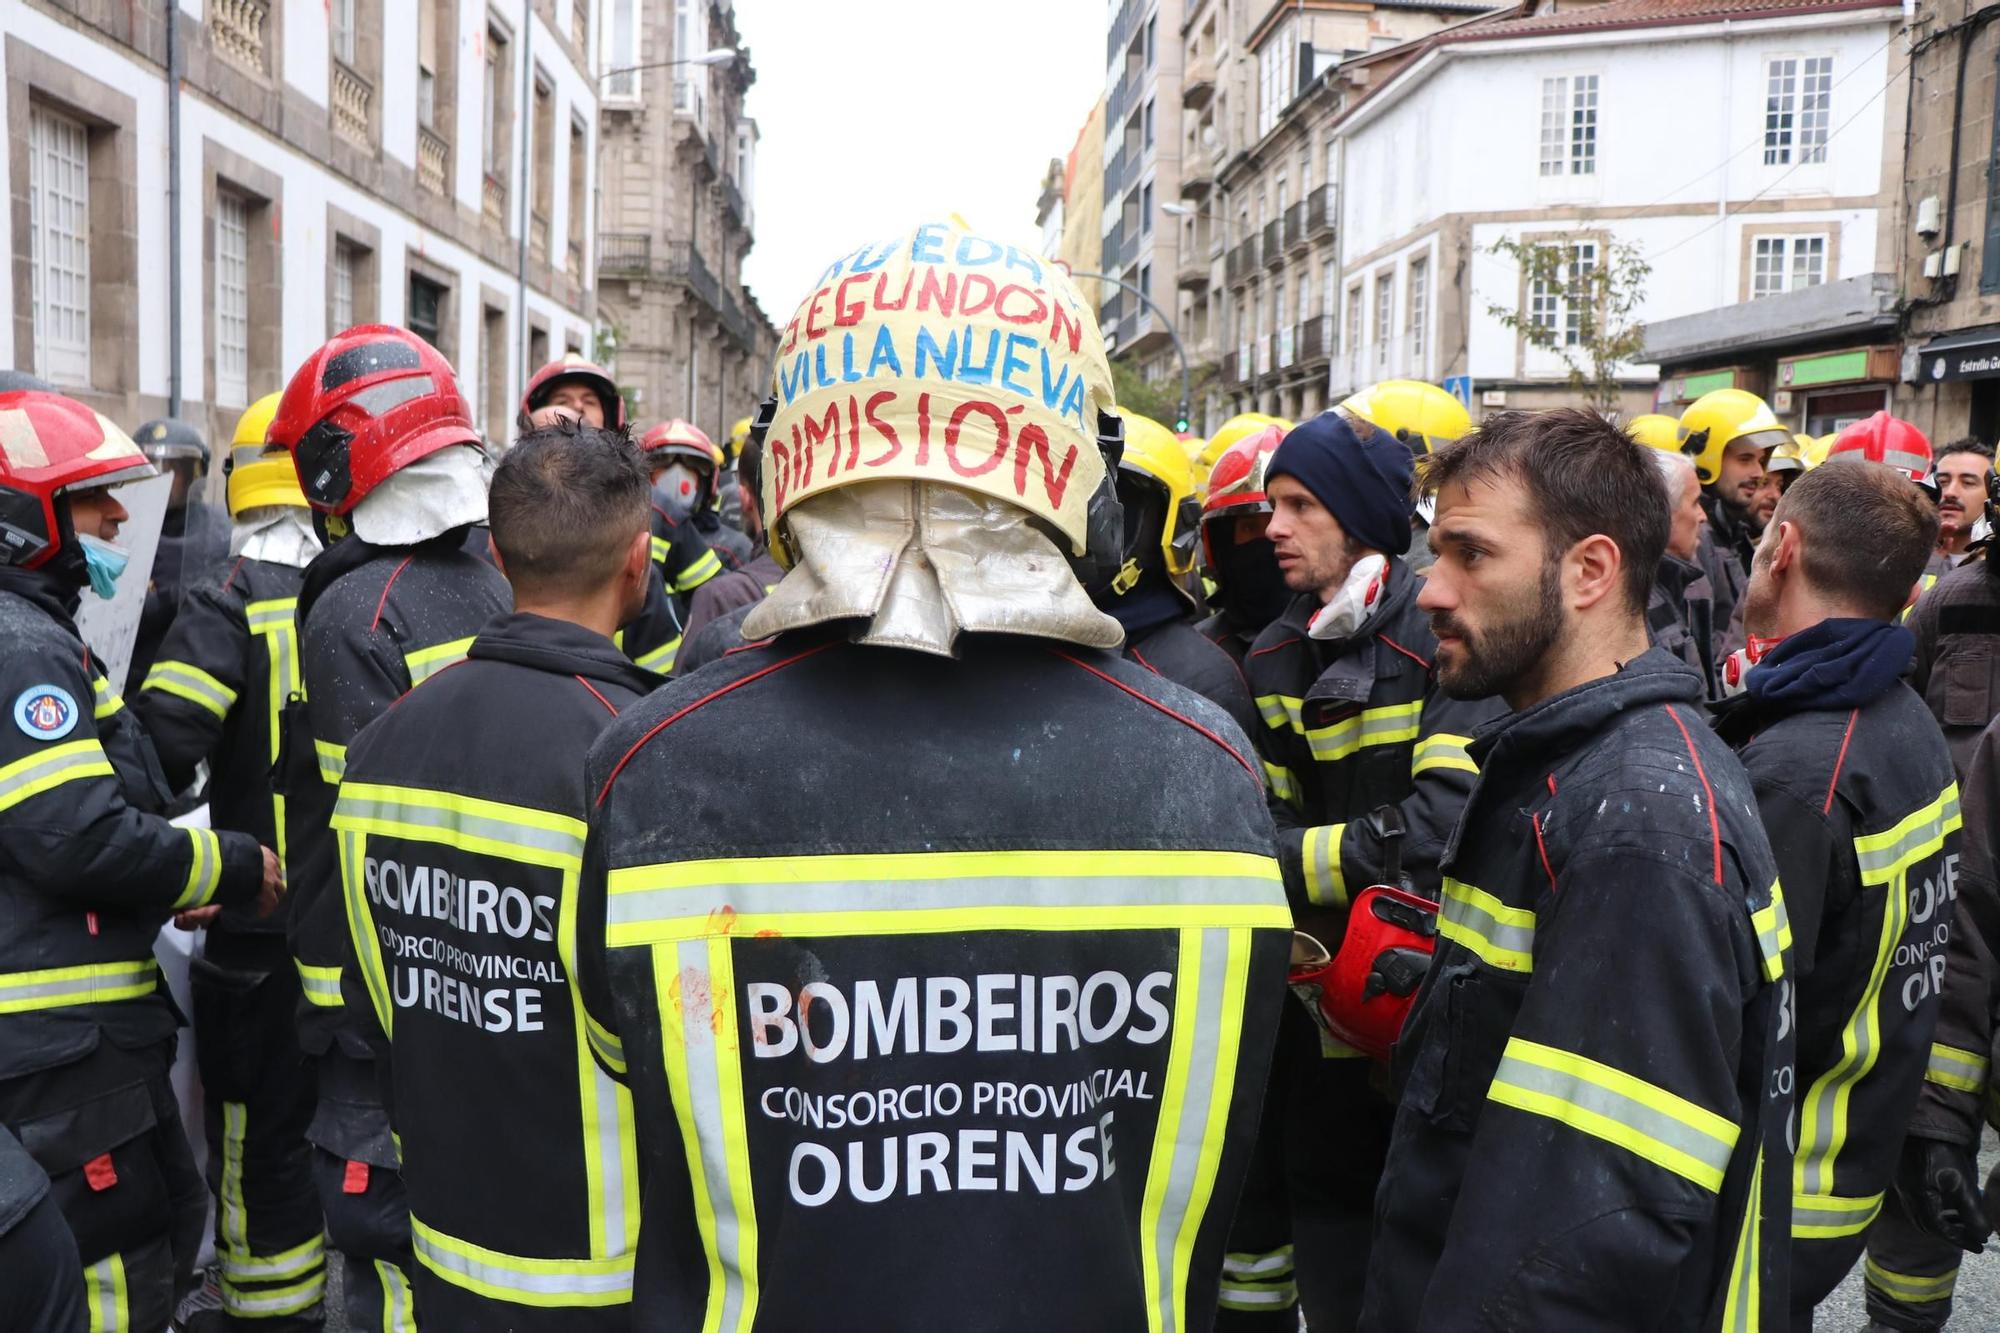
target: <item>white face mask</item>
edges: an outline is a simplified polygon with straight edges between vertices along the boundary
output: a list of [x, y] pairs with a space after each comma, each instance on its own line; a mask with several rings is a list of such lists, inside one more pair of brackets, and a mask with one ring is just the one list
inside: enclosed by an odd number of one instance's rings
[[1348, 638], [1358, 631], [1380, 605], [1386, 589], [1388, 560], [1380, 554], [1371, 554], [1357, 561], [1339, 590], [1313, 617], [1308, 627], [1308, 636], [1316, 640], [1339, 640]]

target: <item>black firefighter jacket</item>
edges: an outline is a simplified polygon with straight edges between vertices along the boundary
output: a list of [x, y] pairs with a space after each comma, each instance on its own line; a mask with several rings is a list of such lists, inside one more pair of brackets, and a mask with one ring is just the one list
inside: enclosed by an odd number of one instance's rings
[[1438, 951], [1394, 1055], [1402, 1095], [1377, 1204], [1371, 1272], [1361, 1326], [1379, 1333], [1431, 1330], [1785, 1330], [1791, 1048], [1780, 987], [1790, 953], [1776, 871], [1747, 777], [1703, 719], [1695, 673], [1654, 649], [1615, 674], [1569, 690], [1482, 730], [1472, 749], [1481, 772], [1442, 864], [1445, 894]]
[[[509, 612], [486, 624], [460, 666], [415, 688], [352, 742], [332, 825], [343, 840], [343, 885], [353, 953], [343, 979], [348, 1011], [389, 1065], [392, 1121], [400, 1137], [424, 1320], [458, 1330], [626, 1329], [639, 1218], [637, 1152], [628, 1094], [596, 1067], [562, 958], [571, 952], [586, 803], [584, 762], [591, 743], [619, 713], [660, 683], [593, 630], [539, 616]], [[491, 1136], [468, 1132], [467, 1110], [504, 1112], [509, 1138], [535, 1146], [496, 1171]]]
[[1401, 867], [1417, 891], [1435, 899], [1439, 891], [1438, 860], [1478, 770], [1465, 749], [1476, 726], [1504, 710], [1497, 700], [1456, 701], [1438, 689], [1433, 668], [1436, 643], [1416, 599], [1423, 580], [1395, 558], [1381, 606], [1353, 637], [1340, 641], [1313, 641], [1305, 630], [1320, 603], [1310, 594], [1301, 596], [1259, 636], [1244, 666], [1262, 723], [1255, 734], [1273, 796], [1286, 887], [1304, 928], [1337, 949], [1350, 895], [1382, 879], [1386, 872], [1381, 807], [1396, 807], [1405, 830]]
[[1136, 637], [1128, 636], [1123, 652], [1129, 659], [1171, 681], [1192, 690], [1226, 710], [1247, 738], [1258, 730], [1258, 713], [1252, 702], [1245, 676], [1227, 652], [1200, 633], [1186, 616], [1179, 616]]
[[1703, 679], [1705, 697], [1712, 700], [1720, 697], [1719, 672], [1720, 664], [1715, 655], [1714, 608], [1708, 578], [1698, 565], [1664, 554], [1649, 596], [1646, 617], [1650, 643], [1670, 653], [1698, 672]]
[[[171, 788], [178, 792], [193, 785], [199, 763], [209, 762], [208, 800], [211, 826], [250, 833], [285, 861], [289, 849], [283, 800], [274, 783], [285, 703], [301, 689], [295, 616], [303, 570], [267, 562], [238, 559], [222, 575], [192, 589], [172, 625], [141, 688], [129, 701], [152, 737]], [[249, 911], [225, 909], [219, 925], [226, 930], [282, 935], [285, 923], [279, 913], [260, 921]]]
[[0, 759], [0, 1080], [62, 1065], [87, 1055], [103, 1037], [130, 1050], [172, 1038], [179, 1017], [161, 982], [152, 942], [171, 913], [216, 902], [231, 906], [253, 899], [262, 884], [263, 859], [255, 838], [243, 834], [173, 826], [161, 815], [169, 796], [152, 744], [75, 630], [74, 600], [43, 574], [0, 569]]
[[954, 659], [848, 643], [840, 626], [782, 635], [671, 683], [621, 715], [590, 755], [592, 807], [579, 914], [578, 967], [600, 1057], [631, 1086], [648, 1176], [635, 1303], [646, 1329], [756, 1330], [966, 1330], [1207, 1328], [1215, 1313], [1224, 1238], [1248, 1158], [1284, 987], [1289, 921], [1255, 760], [1223, 711], [1119, 657], [1026, 638], [965, 635]]
[[1942, 727], [1960, 776], [1966, 776], [1974, 749], [1988, 725], [2000, 711], [2000, 565], [1988, 557], [1964, 563], [1944, 575], [1918, 600], [1906, 623], [1917, 639], [1913, 683]]
[[1928, 1061], [1940, 1003], [1931, 957], [1943, 958], [1951, 927], [1950, 870], [1958, 855], [1959, 793], [1947, 749], [1922, 701], [1901, 681], [1857, 708], [1788, 710], [1745, 693], [1723, 705], [1716, 725], [1749, 774], [1776, 860], [1794, 943], [1791, 975], [1799, 1133], [1792, 1173], [1792, 1307], [1807, 1314], [1841, 1281], [1863, 1250], [1863, 1233], [1882, 1205]]
[[[455, 531], [413, 547], [373, 547], [349, 536], [319, 555], [308, 569], [297, 609], [305, 700], [288, 711], [283, 781], [291, 827], [290, 943], [302, 981], [301, 1044], [309, 1054], [321, 1054], [338, 1038], [349, 1055], [365, 1060], [371, 1052], [359, 1035], [343, 1024], [340, 970], [348, 949], [336, 840], [329, 826], [349, 743], [367, 725], [416, 684], [462, 660], [479, 626], [511, 606], [511, 591], [498, 570], [462, 549], [462, 533]], [[345, 1157], [391, 1167], [351, 1146]]]

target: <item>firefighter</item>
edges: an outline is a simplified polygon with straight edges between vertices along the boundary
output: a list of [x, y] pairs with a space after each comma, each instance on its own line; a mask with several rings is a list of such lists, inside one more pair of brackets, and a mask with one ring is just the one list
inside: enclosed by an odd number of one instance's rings
[[[560, 955], [568, 949], [587, 801], [582, 778], [589, 743], [661, 679], [621, 655], [609, 637], [642, 600], [650, 572], [648, 478], [637, 451], [623, 434], [564, 424], [523, 435], [497, 467], [488, 500], [495, 545], [515, 606], [481, 628], [461, 666], [424, 684], [352, 742], [333, 824], [344, 841], [345, 903], [357, 965], [342, 976], [347, 1006], [385, 1061], [410, 1202], [418, 1300], [427, 1325], [460, 1331], [627, 1329], [640, 1188], [629, 1096], [592, 1063]], [[503, 1171], [491, 1170], [491, 1139], [465, 1132], [462, 1107], [505, 1108], [508, 1136], [537, 1147]], [[473, 888], [461, 899], [438, 895], [438, 877]]]
[[[1411, 446], [1356, 416], [1333, 410], [1290, 430], [1264, 470], [1273, 511], [1267, 531], [1292, 600], [1284, 613], [1261, 633], [1245, 664], [1261, 722], [1255, 734], [1273, 794], [1286, 886], [1302, 929], [1323, 941], [1340, 941], [1352, 892], [1403, 877], [1428, 899], [1438, 896], [1437, 862], [1476, 773], [1465, 751], [1474, 727], [1499, 708], [1441, 696], [1434, 678], [1435, 645], [1415, 599], [1422, 580], [1401, 559], [1411, 543]], [[1337, 1330], [1355, 1327], [1366, 1269], [1375, 1185], [1387, 1147], [1392, 1113], [1372, 1064], [1357, 1050], [1323, 1037], [1301, 1008], [1287, 1007], [1274, 1076], [1278, 1145], [1271, 1150], [1284, 1169], [1284, 1197], [1260, 1224], [1246, 1208], [1232, 1246], [1234, 1301], [1250, 1305], [1265, 1300], [1269, 1262], [1289, 1245], [1296, 1259], [1297, 1288], [1309, 1326]], [[1331, 1105], [1347, 1117], [1342, 1135], [1325, 1135], [1321, 1123]]]
[[[711, 614], [699, 631], [690, 632], [676, 665], [676, 675], [687, 675], [744, 643], [740, 627], [754, 606], [773, 590], [785, 572], [770, 552], [759, 501], [764, 449], [761, 432], [753, 432], [743, 445], [737, 464], [744, 491], [745, 532], [752, 538], [752, 556], [740, 572], [742, 579], [717, 579], [710, 582], [719, 592]], [[722, 605], [723, 601], [735, 602], [733, 606]], [[745, 580], [751, 592], [744, 593]]]
[[730, 570], [740, 569], [751, 556], [751, 543], [743, 533], [722, 523], [716, 508], [723, 478], [723, 453], [700, 428], [681, 418], [659, 423], [645, 433], [640, 442], [653, 474], [653, 503], [656, 511], [655, 534], [682, 525], [691, 526]]
[[1939, 450], [1933, 475], [1939, 484], [1939, 505], [1942, 524], [1938, 551], [1955, 567], [1972, 557], [1973, 543], [1990, 533], [1995, 496], [2000, 494], [2000, 475], [1995, 475], [1994, 448], [1969, 435], [1946, 444]]
[[1127, 412], [1123, 450], [1113, 475], [1125, 522], [1123, 558], [1117, 567], [1088, 589], [1097, 605], [1121, 623], [1126, 658], [1206, 697], [1228, 711], [1247, 735], [1256, 726], [1256, 716], [1242, 672], [1231, 656], [1193, 628], [1196, 599], [1190, 588], [1201, 511], [1194, 495], [1193, 471], [1178, 440], [1163, 425]]
[[627, 418], [624, 401], [610, 372], [572, 351], [560, 359], [543, 365], [529, 378], [517, 416], [517, 428], [524, 432], [539, 424], [534, 418], [539, 410], [558, 406], [576, 413], [591, 426], [616, 430], [626, 428]]
[[169, 418], [144, 423], [133, 437], [151, 462], [173, 478], [130, 665], [130, 679], [143, 681], [167, 632], [183, 604], [185, 592], [219, 574], [226, 562], [230, 527], [226, 516], [202, 497], [212, 452], [203, 436], [187, 422]]
[[1200, 633], [1228, 653], [1240, 670], [1257, 635], [1283, 612], [1291, 600], [1267, 533], [1271, 506], [1265, 486], [1265, 469], [1283, 437], [1283, 429], [1273, 426], [1244, 438], [1223, 453], [1209, 474], [1201, 510], [1200, 531], [1203, 568], [1212, 585], [1210, 600], [1218, 610], [1196, 627]]
[[1425, 485], [1437, 488], [1436, 561], [1418, 601], [1436, 629], [1439, 680], [1454, 697], [1500, 695], [1514, 712], [1473, 743], [1480, 778], [1441, 866], [1444, 893], [1437, 951], [1395, 1053], [1400, 1106], [1381, 1190], [1364, 1329], [1457, 1329], [1495, 1321], [1527, 1330], [1631, 1327], [1784, 1329], [1789, 1178], [1790, 1044], [1780, 983], [1790, 963], [1773, 857], [1742, 767], [1703, 722], [1696, 673], [1647, 643], [1643, 609], [1670, 520], [1654, 467], [1631, 439], [1592, 411], [1499, 413], [1430, 462]]
[[1799, 1131], [1792, 1187], [1791, 1308], [1794, 1328], [1810, 1330], [1814, 1307], [1836, 1287], [1862, 1253], [1864, 1233], [1882, 1206], [1925, 1071], [1939, 1000], [1929, 955], [1942, 952], [1950, 924], [1949, 865], [1958, 859], [1959, 793], [1947, 748], [1920, 698], [1901, 681], [1914, 641], [1896, 621], [1936, 540], [1937, 508], [1917, 488], [1886, 468], [1844, 466], [1819, 469], [1788, 488], [1760, 544], [1746, 593], [1746, 627], [1761, 651], [1742, 688], [1719, 708], [1715, 727], [1745, 765], [1777, 863], [1794, 940], [1792, 974]]
[[[868, 265], [849, 334], [876, 367], [858, 381], [792, 387], [766, 437], [762, 507], [790, 572], [744, 624], [752, 645], [628, 708], [593, 748], [577, 952], [595, 1055], [630, 1084], [647, 1177], [635, 1301], [655, 1326], [917, 1330], [1205, 1328], [1213, 1317], [1229, 1202], [1237, 1195], [1283, 984], [1286, 912], [1255, 764], [1226, 712], [1118, 656], [1119, 625], [1093, 607], [1071, 565], [1118, 567], [1124, 543], [1105, 451], [1117, 448], [1108, 367], [1090, 308], [1064, 275], [1022, 251], [939, 223], [840, 260], [782, 335], [802, 347], [849, 264]], [[980, 345], [1023, 328], [998, 316], [1043, 310], [1021, 355], [1068, 386], [1054, 407], [1003, 384], [916, 378], [916, 348], [931, 330], [873, 302], [915, 282], [975, 291], [983, 278], [1007, 294], [960, 310], [954, 327]], [[855, 463], [794, 448], [792, 431], [846, 406], [868, 404]]]
[[[1720, 664], [1716, 656], [1711, 587], [1699, 561], [1701, 539], [1707, 520], [1693, 460], [1683, 453], [1649, 449], [1647, 458], [1656, 466], [1670, 510], [1669, 537], [1647, 602], [1647, 625], [1651, 643], [1675, 656], [1701, 674], [1705, 699], [1720, 698]], [[1628, 434], [1638, 435], [1636, 430], [1628, 426]]]
[[172, 826], [161, 814], [170, 795], [142, 727], [75, 628], [83, 589], [109, 599], [126, 562], [115, 538], [127, 515], [111, 488], [158, 474], [137, 446], [105, 418], [65, 396], [31, 391], [0, 393], [0, 502], [10, 537], [0, 550], [0, 828], [0, 1118], [52, 1180], [51, 1195], [70, 1226], [83, 1267], [81, 1294], [94, 1328], [162, 1329], [192, 1279], [206, 1203], [168, 1079], [179, 1016], [161, 981], [152, 941], [170, 915], [215, 903], [271, 913], [282, 883], [277, 857], [248, 834]]
[[288, 707], [281, 783], [290, 822], [289, 861], [298, 893], [288, 930], [305, 1002], [300, 1008], [300, 1044], [315, 1063], [317, 1103], [307, 1135], [329, 1243], [343, 1255], [343, 1297], [350, 1329], [402, 1331], [413, 1319], [408, 1277], [410, 1236], [397, 1153], [378, 1091], [370, 1046], [343, 1013], [341, 970], [348, 948], [335, 838], [329, 824], [348, 746], [359, 730], [417, 684], [463, 659], [476, 629], [511, 604], [506, 582], [493, 566], [464, 550], [465, 529], [486, 515], [480, 442], [448, 362], [423, 339], [398, 327], [363, 324], [337, 335], [308, 358], [287, 385], [269, 439], [287, 450], [327, 548], [306, 570], [296, 614], [305, 700]]
[[[1776, 447], [1792, 440], [1764, 400], [1742, 389], [1724, 388], [1702, 395], [1683, 412], [1679, 422], [1682, 446], [1695, 460], [1709, 521], [1710, 549], [1705, 553], [1718, 625], [1740, 627], [1740, 603], [1757, 541], [1752, 509], [1764, 475], [1764, 459]], [[1743, 637], [1739, 628], [1725, 634], [1724, 651], [1742, 647]]]
[[[202, 1075], [210, 1184], [217, 1200], [215, 1243], [221, 1278], [222, 1313], [217, 1327], [270, 1330], [317, 1325], [325, 1278], [321, 1217], [305, 1134], [316, 1101], [294, 1022], [301, 986], [286, 947], [284, 924], [232, 908], [210, 922], [191, 976], [196, 1049]], [[301, 682], [294, 616], [304, 568], [322, 550], [289, 456], [263, 445], [281, 396], [274, 392], [242, 413], [227, 470], [234, 561], [216, 578], [190, 592], [132, 706], [153, 738], [170, 785], [177, 792], [194, 786], [199, 764], [207, 764], [210, 825], [250, 833], [289, 859], [284, 802], [270, 781], [280, 748], [282, 710]]]
[[[1386, 380], [1359, 391], [1339, 403], [1339, 409], [1397, 437], [1419, 458], [1468, 433], [1473, 426], [1467, 407], [1454, 395], [1437, 385], [1415, 380]], [[1412, 522], [1415, 533], [1410, 551], [1405, 557], [1414, 572], [1422, 573], [1432, 558], [1425, 536], [1429, 525], [1428, 501], [1417, 506]]]
[[7, 1292], [7, 1305], [0, 1309], [0, 1333], [69, 1333], [89, 1326], [89, 1314], [84, 1303], [84, 1281], [75, 1239], [51, 1195], [50, 1178], [9, 1130], [0, 1124], [0, 1290]]
[[742, 454], [750, 433], [753, 418], [743, 417], [732, 423], [728, 436], [720, 442], [724, 460], [718, 479], [717, 512], [723, 525], [746, 536], [752, 536], [746, 522], [741, 467]]

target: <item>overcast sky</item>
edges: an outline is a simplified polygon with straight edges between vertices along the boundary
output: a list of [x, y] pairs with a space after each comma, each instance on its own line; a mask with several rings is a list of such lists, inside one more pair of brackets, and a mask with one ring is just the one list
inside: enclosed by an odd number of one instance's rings
[[760, 130], [754, 199], [755, 245], [744, 265], [744, 279], [769, 317], [781, 329], [830, 260], [864, 242], [882, 239], [957, 210], [978, 231], [1040, 252], [1034, 207], [1048, 160], [1066, 155], [1104, 82], [1104, 3], [1092, 0], [736, 0], [736, 22], [757, 74], [746, 103]]

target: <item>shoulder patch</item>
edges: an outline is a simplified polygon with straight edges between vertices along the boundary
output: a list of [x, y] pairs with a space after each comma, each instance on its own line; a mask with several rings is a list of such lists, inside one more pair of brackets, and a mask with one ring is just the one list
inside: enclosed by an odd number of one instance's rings
[[19, 695], [13, 705], [13, 719], [20, 730], [32, 739], [40, 741], [54, 741], [68, 735], [75, 727], [79, 714], [78, 705], [69, 692], [54, 684], [42, 684], [29, 687]]

